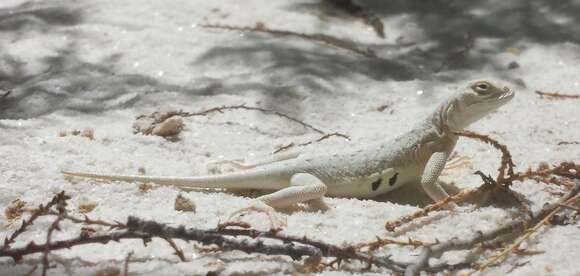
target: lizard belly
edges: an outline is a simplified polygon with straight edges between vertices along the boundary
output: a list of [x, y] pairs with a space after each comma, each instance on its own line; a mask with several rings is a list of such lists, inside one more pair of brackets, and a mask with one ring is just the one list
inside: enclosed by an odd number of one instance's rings
[[328, 189], [326, 195], [333, 197], [350, 197], [369, 198], [384, 194], [396, 189], [406, 184], [418, 183], [417, 171], [411, 168], [406, 169], [388, 168], [379, 173], [375, 173], [365, 177], [357, 178], [342, 182], [327, 183]]

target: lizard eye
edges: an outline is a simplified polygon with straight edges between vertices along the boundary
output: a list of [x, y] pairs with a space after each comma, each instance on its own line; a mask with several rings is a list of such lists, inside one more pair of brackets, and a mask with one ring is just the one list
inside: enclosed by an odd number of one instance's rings
[[487, 92], [490, 87], [490, 84], [486, 82], [477, 82], [479, 83], [475, 83], [472, 88], [473, 88], [474, 91], [480, 94], [483, 93]]

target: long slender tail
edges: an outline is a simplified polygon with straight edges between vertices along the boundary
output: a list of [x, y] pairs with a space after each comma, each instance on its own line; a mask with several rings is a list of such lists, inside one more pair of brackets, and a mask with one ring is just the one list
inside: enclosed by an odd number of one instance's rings
[[64, 175], [105, 180], [132, 182], [151, 182], [160, 185], [175, 186], [185, 188], [214, 188], [218, 189], [222, 188], [231, 189], [270, 189], [274, 190], [282, 188], [288, 185], [289, 179], [286, 181], [284, 176], [279, 174], [272, 174], [268, 172], [260, 170], [261, 171], [244, 171], [212, 176], [190, 177], [173, 177], [155, 176], [133, 175], [124, 175], [66, 171], [61, 171]]

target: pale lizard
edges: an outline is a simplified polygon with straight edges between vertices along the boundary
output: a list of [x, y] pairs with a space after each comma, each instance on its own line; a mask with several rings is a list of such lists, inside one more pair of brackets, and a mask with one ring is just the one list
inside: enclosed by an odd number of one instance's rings
[[320, 200], [325, 196], [368, 198], [383, 194], [409, 183], [419, 183], [431, 199], [438, 202], [449, 195], [441, 186], [438, 179], [458, 139], [453, 131], [461, 130], [514, 98], [514, 92], [506, 87], [500, 88], [486, 81], [477, 81], [469, 85], [442, 103], [433, 113], [407, 133], [392, 140], [384, 141], [336, 154], [314, 155], [306, 153], [288, 153], [274, 156], [269, 160], [248, 166], [247, 170], [212, 176], [190, 177], [128, 175], [119, 175], [79, 172], [63, 171], [65, 175], [85, 177], [107, 180], [149, 182], [186, 188], [251, 189], [267, 190], [273, 192], [257, 198], [257, 204], [234, 213], [256, 210], [267, 212], [271, 220], [275, 217], [273, 208], [286, 206], [301, 202]]

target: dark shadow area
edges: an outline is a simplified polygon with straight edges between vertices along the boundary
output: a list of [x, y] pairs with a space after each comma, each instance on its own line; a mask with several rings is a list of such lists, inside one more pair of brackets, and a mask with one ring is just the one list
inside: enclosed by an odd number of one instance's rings
[[[269, 90], [273, 87], [258, 83], [244, 83], [245, 86], [224, 86], [219, 84], [219, 80], [202, 79], [190, 86], [172, 84], [146, 75], [134, 74], [119, 74], [116, 69], [121, 54], [117, 53], [107, 56], [96, 62], [89, 62], [80, 57], [78, 41], [82, 33], [77, 32], [74, 27], [83, 23], [84, 12], [71, 1], [47, 1], [43, 2], [30, 2], [9, 8], [0, 9], [0, 32], [12, 38], [4, 41], [0, 46], [0, 119], [27, 119], [51, 113], [58, 110], [66, 110], [90, 113], [130, 107], [148, 94], [166, 91], [178, 92], [188, 97], [199, 95], [207, 95], [232, 91], [246, 91], [252, 89]], [[5, 49], [6, 45], [39, 34], [47, 34], [69, 38], [70, 43], [55, 50], [55, 54], [39, 59], [41, 72], [30, 72], [27, 66], [27, 57], [22, 57], [8, 53]]]
[[[334, 79], [345, 77], [355, 74], [360, 74], [383, 80], [387, 79], [406, 80], [414, 78], [417, 74], [410, 66], [381, 59], [372, 59], [361, 57], [353, 57], [339, 49], [322, 50], [307, 49], [285, 45], [287, 39], [292, 40], [296, 38], [287, 37], [273, 38], [266, 34], [245, 34], [251, 42], [244, 45], [220, 46], [214, 47], [192, 62], [191, 67], [207, 64], [241, 64], [249, 68], [261, 68], [255, 73], [261, 75], [264, 81], [255, 88], [255, 84], [248, 84], [262, 93], [261, 105], [270, 109], [276, 109], [300, 118], [303, 97], [294, 93], [288, 83], [295, 84], [301, 88], [315, 94], [326, 94], [330, 97], [340, 94], [343, 90], [340, 86], [333, 83]], [[269, 63], [267, 67], [257, 63], [260, 56], [270, 56]], [[249, 85], [240, 84], [242, 90]]]
[[[263, 95], [263, 100], [257, 103], [246, 103], [252, 105], [257, 104], [263, 107], [283, 112], [295, 117], [300, 117], [304, 96], [297, 93], [292, 86], [285, 85], [279, 80], [285, 76], [273, 77], [266, 82], [260, 82], [243, 79], [224, 82], [220, 79], [202, 77], [194, 79], [187, 85], [176, 84], [146, 75], [138, 74], [123, 74], [116, 71], [121, 54], [115, 53], [96, 61], [85, 61], [79, 53], [80, 39], [84, 34], [74, 28], [83, 24], [85, 15], [75, 2], [63, 1], [47, 1], [43, 2], [30, 2], [12, 7], [0, 9], [0, 32], [10, 38], [0, 43], [0, 119], [26, 119], [44, 115], [59, 110], [67, 110], [88, 113], [96, 113], [108, 110], [126, 108], [134, 105], [149, 94], [167, 91], [176, 92], [192, 100], [197, 96], [204, 96], [220, 94], [242, 94], [251, 92]], [[31, 72], [28, 57], [15, 55], [6, 50], [7, 45], [38, 35], [67, 36], [69, 43], [57, 49], [51, 49], [54, 53], [39, 60], [33, 60], [41, 64], [35, 67], [36, 72]], [[290, 49], [280, 61], [294, 73], [302, 68], [295, 67], [302, 53]], [[300, 83], [315, 90], [326, 89], [306, 73]], [[221, 55], [221, 48], [217, 47], [203, 56], [209, 59]], [[316, 73], [317, 67], [313, 66], [307, 73], [322, 76], [329, 72]], [[244, 54], [248, 52], [243, 49], [234, 48], [229, 49]], [[331, 59], [324, 56], [319, 59]], [[168, 103], [159, 102], [160, 106]], [[311, 53], [314, 58], [317, 53]]]
[[[123, 108], [131, 106], [146, 94], [163, 91], [187, 91], [185, 87], [160, 82], [152, 77], [134, 74], [117, 74], [114, 69], [118, 56], [114, 54], [97, 63], [92, 63], [81, 60], [76, 53], [76, 43], [70, 43], [66, 48], [60, 49], [55, 55], [42, 59], [46, 69], [41, 74], [27, 75], [21, 68], [18, 62], [13, 62], [10, 70], [0, 72], [0, 77], [5, 86], [10, 86], [11, 93], [0, 100], [0, 119], [25, 119], [39, 116], [63, 109], [84, 112], [100, 112], [105, 110]], [[1, 58], [9, 60], [14, 58], [5, 55]]]
[[[382, 202], [390, 202], [405, 205], [410, 205], [420, 207], [422, 208], [433, 203], [433, 201], [424, 191], [420, 184], [413, 185], [405, 185], [395, 190], [383, 195], [379, 196], [373, 199]], [[451, 195], [455, 194], [461, 191], [460, 189], [455, 186], [445, 183], [441, 183], [443, 188]]]
[[[369, 58], [312, 42], [312, 47], [295, 46], [288, 42], [298, 38], [246, 33], [246, 42], [231, 46], [217, 45], [190, 63], [192, 67], [216, 64], [242, 64], [260, 76], [260, 81], [240, 79], [223, 83], [218, 79], [197, 78], [187, 85], [178, 85], [145, 75], [131, 74], [119, 74], [115, 69], [120, 54], [115, 54], [96, 62], [88, 62], [79, 57], [75, 41], [56, 52], [53, 56], [42, 60], [44, 71], [32, 74], [26, 71], [26, 62], [17, 56], [10, 55], [0, 46], [0, 119], [30, 118], [63, 109], [85, 112], [95, 112], [132, 106], [145, 95], [162, 91], [176, 91], [188, 96], [256, 92], [262, 95], [261, 107], [282, 111], [300, 119], [302, 101], [307, 93], [324, 93], [330, 97], [344, 90], [334, 81], [360, 74], [379, 81], [393, 80], [398, 81], [434, 78], [432, 73], [451, 70], [493, 68], [499, 71], [506, 70], [505, 64], [495, 64], [491, 57], [509, 47], [521, 47], [520, 42], [525, 41], [547, 44], [567, 42], [580, 43], [580, 33], [576, 31], [580, 19], [580, 2], [570, 0], [554, 1], [453, 1], [447, 0], [427, 1], [387, 1], [372, 0], [356, 2], [381, 18], [406, 15], [406, 22], [417, 25], [423, 33], [423, 41], [413, 41], [418, 44], [433, 42], [430, 48], [424, 49], [412, 43], [360, 45], [380, 52], [391, 51], [390, 58]], [[74, 26], [83, 23], [84, 13], [73, 2], [61, 1], [31, 2], [13, 7], [0, 9], [0, 31], [18, 40], [19, 36], [50, 32], [75, 37]], [[337, 17], [332, 11], [320, 4], [289, 3], [286, 9], [300, 13], [316, 10], [320, 14]], [[496, 47], [480, 49], [477, 45], [477, 38], [494, 38]], [[475, 41], [464, 59], [461, 52], [469, 48], [469, 36]], [[322, 25], [334, 23], [321, 20], [320, 33], [324, 33]], [[267, 56], [268, 65], [257, 64]], [[453, 78], [453, 74], [447, 74], [435, 78]], [[294, 87], [308, 92], [299, 94]], [[246, 22], [250, 26], [256, 22]]]
[[[329, 80], [355, 74], [362, 74], [378, 80], [410, 80], [420, 73], [413, 66], [402, 61], [396, 62], [379, 58], [369, 58], [356, 56], [341, 49], [330, 48], [329, 50], [304, 49], [288, 46], [283, 41], [298, 39], [287, 37], [279, 37], [279, 42], [272, 42], [272, 36], [265, 34], [246, 34], [247, 39], [252, 41], [251, 45], [216, 46], [196, 60], [192, 62], [192, 66], [218, 61], [223, 62], [241, 62], [248, 67], [255, 66], [255, 55], [267, 53], [275, 63], [264, 71], [270, 72], [283, 71], [294, 77], [299, 76], [307, 81], [306, 86], [311, 89], [323, 92], [335, 92], [316, 85], [312, 82], [307, 83], [314, 78], [321, 78]], [[318, 44], [312, 41], [313, 46]]]
[[0, 8], [0, 31], [4, 32], [8, 31], [12, 32], [25, 31], [35, 29], [42, 31], [49, 31], [55, 27], [60, 26], [66, 26], [75, 25], [81, 22], [82, 18], [82, 14], [81, 11], [75, 8], [60, 5], [48, 2], [27, 2], [11, 8]]
[[[496, 64], [489, 58], [489, 54], [501, 52], [510, 47], [520, 47], [520, 41], [544, 44], [571, 42], [579, 44], [580, 40], [580, 33], [578, 29], [580, 22], [580, 2], [572, 0], [552, 1], [528, 1], [524, 0], [506, 1], [473, 1], [439, 0], [432, 1], [406, 0], [386, 1], [376, 0], [353, 1], [381, 18], [387, 18], [404, 15], [408, 24], [415, 24], [422, 32], [424, 36], [423, 41], [410, 41], [418, 43], [434, 42], [434, 46], [425, 50], [415, 47], [397, 56], [397, 62], [423, 65], [426, 71], [421, 77], [440, 71], [463, 69], [479, 69], [491, 66], [498, 70], [505, 70], [505, 64]], [[329, 17], [345, 17], [330, 8], [326, 0], [315, 3], [306, 3], [290, 4], [287, 9], [300, 13], [309, 12]], [[477, 38], [488, 38], [498, 40], [495, 49], [477, 49]], [[376, 49], [393, 46], [391, 45], [375, 45]], [[470, 38], [474, 40], [475, 45], [470, 46]], [[467, 57], [463, 56], [466, 49], [468, 52]]]

